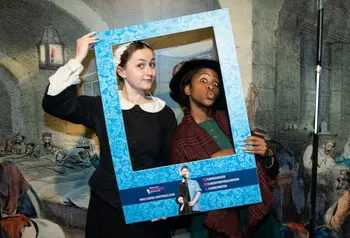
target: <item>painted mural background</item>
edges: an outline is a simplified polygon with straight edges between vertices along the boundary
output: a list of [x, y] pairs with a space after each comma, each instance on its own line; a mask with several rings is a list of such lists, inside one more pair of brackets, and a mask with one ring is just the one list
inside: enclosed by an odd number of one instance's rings
[[[55, 71], [39, 69], [37, 45], [48, 22], [48, 6], [51, 1], [52, 24], [65, 47], [64, 56], [66, 61], [74, 55], [76, 39], [93, 30], [104, 30], [227, 7], [230, 12], [249, 118], [252, 129], [264, 132], [268, 141], [276, 146], [279, 154], [280, 174], [276, 182], [275, 195], [277, 199], [275, 210], [277, 217], [283, 222], [295, 222], [305, 225], [309, 219], [310, 159], [315, 98], [316, 27], [317, 15], [315, 0], [281, 1], [243, 1], [185, 0], [145, 1], [103, 0], [58, 0], [54, 1], [34, 0], [0, 0], [0, 145], [0, 163], [4, 165], [5, 161], [12, 161], [39, 196], [42, 207], [42, 218], [59, 226], [70, 237], [80, 237], [84, 228], [89, 194], [88, 179], [99, 162], [99, 145], [93, 132], [85, 127], [60, 120], [44, 113], [41, 107], [41, 100], [48, 83], [48, 78]], [[350, 53], [350, 2], [343, 0], [325, 2], [323, 57], [323, 71], [321, 85], [321, 129], [318, 167], [317, 214], [317, 225], [323, 225], [325, 212], [349, 189], [350, 139], [350, 81], [349, 77]], [[167, 95], [167, 87], [173, 66], [180, 61], [190, 58], [215, 58], [215, 41], [212, 39], [182, 46], [156, 50], [158, 77], [155, 95], [165, 99], [175, 112], [179, 121], [181, 117], [180, 109]], [[99, 95], [99, 89], [93, 50], [84, 62], [85, 69], [81, 76], [82, 82], [79, 86], [80, 93], [86, 95]], [[5, 165], [1, 171], [11, 171]]]

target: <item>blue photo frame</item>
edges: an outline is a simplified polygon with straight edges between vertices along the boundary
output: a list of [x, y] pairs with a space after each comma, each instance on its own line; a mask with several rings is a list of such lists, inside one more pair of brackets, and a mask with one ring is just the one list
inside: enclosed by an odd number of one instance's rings
[[[150, 220], [156, 218], [177, 216], [179, 207], [175, 200], [178, 188], [178, 184], [181, 180], [179, 170], [183, 165], [187, 165], [191, 173], [191, 179], [196, 180], [202, 191], [200, 198], [201, 211], [207, 211], [256, 203], [261, 202], [260, 189], [258, 183], [255, 160], [254, 156], [243, 151], [241, 145], [250, 132], [234, 41], [229, 16], [227, 8], [143, 24], [131, 26], [97, 33], [100, 37], [99, 41], [95, 46], [97, 69], [106, 124], [112, 158], [125, 218], [127, 224]], [[211, 27], [214, 31], [215, 39], [224, 85], [231, 128], [235, 146], [236, 155], [223, 157], [138, 171], [134, 172], [131, 165], [118, 92], [118, 88], [113, 58], [112, 45], [138, 40], [146, 40], [150, 38], [201, 29]]]

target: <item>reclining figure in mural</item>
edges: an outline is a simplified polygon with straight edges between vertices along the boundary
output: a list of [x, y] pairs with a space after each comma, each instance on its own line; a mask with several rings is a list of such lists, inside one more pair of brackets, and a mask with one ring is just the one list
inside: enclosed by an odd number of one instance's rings
[[42, 134], [42, 140], [43, 144], [39, 145], [37, 145], [34, 149], [33, 153], [31, 154], [31, 158], [33, 159], [37, 159], [41, 157], [46, 157], [54, 162], [57, 155], [60, 150], [61, 149], [57, 147], [52, 144], [52, 134], [47, 132], [46, 132]]
[[[23, 154], [17, 154], [13, 149], [14, 140], [15, 141], [23, 142], [25, 137], [21, 134], [18, 134], [14, 137], [18, 137], [21, 139], [15, 139], [10, 137], [5, 141], [8, 143], [5, 147], [9, 153], [8, 154], [2, 153], [0, 156], [0, 162], [9, 161], [15, 163], [18, 168], [23, 171], [24, 169], [29, 177], [36, 172], [32, 173], [33, 168], [39, 166], [45, 169], [45, 173], [41, 173], [44, 177], [48, 176], [61, 175], [70, 174], [75, 172], [79, 172], [87, 168], [95, 168], [99, 163], [99, 157], [90, 141], [86, 137], [81, 137], [77, 142], [77, 146], [67, 151], [52, 144], [52, 134], [47, 132], [42, 134], [42, 144], [36, 145], [32, 143], [23, 144], [21, 148], [23, 147]], [[55, 174], [50, 174], [49, 170], [57, 173]]]
[[57, 172], [61, 174], [66, 174], [73, 171], [80, 171], [86, 168], [96, 168], [99, 163], [99, 158], [94, 149], [90, 141], [86, 137], [81, 137], [78, 141], [77, 145], [72, 149], [66, 153], [63, 150], [57, 153], [55, 163], [52, 168]]
[[52, 137], [51, 133], [43, 133], [42, 136], [43, 145], [36, 145], [33, 143], [25, 143], [25, 136], [21, 133], [19, 133], [14, 136], [15, 137], [9, 136], [6, 140], [3, 153], [1, 153], [0, 157], [6, 157], [6, 159], [13, 159], [26, 157], [37, 158], [44, 156], [49, 156], [56, 155], [59, 150], [58, 147], [52, 145]]
[[99, 159], [97, 154], [96, 153], [92, 144], [87, 138], [83, 137], [82, 137], [78, 140], [77, 144], [74, 149], [73, 149], [69, 152], [68, 152], [67, 156], [71, 163], [77, 164], [81, 164], [81, 165], [85, 164], [85, 166], [90, 167], [91, 165], [95, 167], [99, 164]]
[[30, 238], [41, 237], [47, 237], [56, 238], [65, 237], [62, 229], [56, 224], [41, 217], [40, 200], [34, 189], [31, 186], [25, 179], [14, 163], [7, 161], [0, 163], [0, 212], [1, 210], [0, 224], [1, 230], [0, 237], [26, 237]]
[[[327, 140], [322, 143], [322, 144], [318, 149], [318, 174], [322, 174], [326, 172], [327, 172], [328, 168], [336, 165], [335, 158], [332, 153], [332, 150], [335, 146], [336, 142], [333, 140]], [[311, 143], [306, 149], [303, 156], [303, 160], [304, 168], [309, 171], [311, 171], [312, 167], [312, 159], [311, 159], [313, 147]]]

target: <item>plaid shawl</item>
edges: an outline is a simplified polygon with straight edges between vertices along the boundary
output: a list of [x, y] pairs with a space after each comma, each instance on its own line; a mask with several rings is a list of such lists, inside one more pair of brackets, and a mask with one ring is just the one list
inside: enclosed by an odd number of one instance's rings
[[[229, 237], [239, 237], [250, 236], [255, 230], [258, 223], [273, 207], [275, 200], [268, 182], [268, 171], [259, 158], [259, 156], [256, 156], [256, 162], [258, 178], [261, 191], [262, 202], [256, 204], [248, 205], [246, 209], [246, 231], [244, 235], [241, 229], [238, 208], [231, 208], [213, 211], [209, 211], [203, 224], [207, 226], [210, 229]], [[207, 132], [196, 123], [190, 113], [186, 113], [178, 127], [173, 137], [171, 156], [171, 163], [182, 163], [210, 158], [214, 153], [219, 151], [220, 148]], [[213, 112], [213, 117], [219, 126], [233, 145], [233, 143], [228, 117], [225, 111], [218, 111]], [[278, 170], [278, 161], [276, 158], [274, 165], [270, 170]], [[271, 174], [278, 175], [276, 172]]]

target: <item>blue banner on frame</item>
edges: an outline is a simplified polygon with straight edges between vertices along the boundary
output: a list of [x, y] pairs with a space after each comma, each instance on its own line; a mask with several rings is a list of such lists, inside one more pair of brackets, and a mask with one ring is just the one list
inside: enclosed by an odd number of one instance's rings
[[[256, 177], [256, 169], [250, 169], [248, 170], [238, 171], [221, 174], [217, 174], [213, 176], [198, 177], [195, 179], [198, 183], [201, 190], [201, 194], [215, 191], [238, 188], [239, 187], [249, 186], [258, 184]], [[175, 198], [177, 195], [179, 181], [178, 181], [139, 187], [122, 190], [121, 189], [120, 193], [122, 200], [122, 205], [130, 205], [159, 200], [162, 200], [170, 198]]]
[[[178, 194], [178, 187], [181, 182], [179, 172], [180, 166], [187, 165], [191, 173], [189, 186], [196, 190], [201, 190], [200, 202], [200, 211], [206, 211], [261, 202], [260, 189], [258, 183], [254, 156], [243, 151], [241, 146], [246, 136], [250, 135], [250, 131], [240, 77], [238, 64], [228, 10], [222, 9], [202, 13], [111, 30], [98, 33], [100, 40], [95, 46], [96, 60], [103, 106], [110, 148], [124, 212], [126, 223], [134, 223], [162, 217], [178, 216], [179, 205], [176, 201]], [[217, 51], [223, 79], [230, 123], [236, 151], [236, 155], [181, 164], [167, 166], [133, 172], [131, 165], [117, 87], [116, 72], [113, 62], [112, 45], [138, 40], [146, 40], [150, 38], [200, 29], [213, 26]]]

